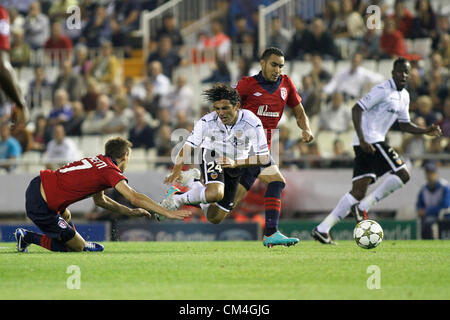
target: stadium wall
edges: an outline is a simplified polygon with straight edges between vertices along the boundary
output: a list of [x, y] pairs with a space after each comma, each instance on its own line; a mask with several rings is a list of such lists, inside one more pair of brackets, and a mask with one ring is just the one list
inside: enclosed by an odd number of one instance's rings
[[[351, 183], [352, 171], [348, 169], [322, 169], [315, 170], [282, 171], [287, 181], [287, 186], [283, 200], [285, 212], [326, 212], [332, 210], [342, 195], [350, 189]], [[411, 168], [411, 180], [400, 190], [377, 205], [373, 210], [388, 211], [397, 211], [396, 219], [416, 219], [415, 208], [416, 200], [420, 189], [425, 183], [425, 178], [423, 170], [416, 168]], [[25, 212], [25, 191], [34, 174], [13, 174], [1, 176], [0, 193], [0, 215], [17, 213], [19, 216]], [[142, 173], [132, 173], [126, 174], [130, 184], [138, 191], [146, 194], [156, 201], [161, 201], [168, 187], [162, 183], [166, 174], [158, 172], [146, 172]], [[69, 207], [73, 213], [90, 211], [94, 205], [92, 199], [85, 199]], [[443, 168], [438, 172], [443, 179], [450, 180], [450, 168]]]

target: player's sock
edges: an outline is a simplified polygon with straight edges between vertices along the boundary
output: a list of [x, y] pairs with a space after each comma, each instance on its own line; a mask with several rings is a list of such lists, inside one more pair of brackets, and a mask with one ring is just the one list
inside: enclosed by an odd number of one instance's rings
[[265, 225], [264, 236], [270, 236], [278, 230], [278, 222], [281, 209], [281, 197], [282, 191], [285, 187], [285, 183], [279, 181], [275, 181], [268, 184], [267, 190], [264, 197], [265, 217]]
[[404, 184], [402, 180], [398, 176], [394, 174], [390, 174], [376, 189], [362, 200], [358, 206], [359, 209], [363, 211], [367, 211], [374, 205], [398, 189], [400, 189]]
[[67, 252], [67, 249], [65, 245], [60, 241], [59, 240], [47, 237], [47, 235], [43, 234], [35, 233], [31, 231], [27, 231], [24, 237], [25, 242], [35, 244], [45, 248], [51, 251], [60, 252]]
[[318, 225], [317, 230], [322, 233], [328, 233], [331, 228], [338, 222], [342, 219], [346, 217], [350, 210], [351, 206], [358, 202], [350, 193], [346, 193], [339, 201], [337, 205], [327, 217]]
[[182, 194], [177, 195], [173, 195], [177, 201], [181, 201], [182, 203], [187, 204], [196, 205], [202, 203], [204, 204], [207, 203], [205, 192], [206, 191], [206, 187], [202, 185], [201, 187], [197, 187], [186, 192]]
[[73, 229], [74, 230], [76, 231], [76, 229], [72, 221], [68, 221], [70, 222], [67, 222]]

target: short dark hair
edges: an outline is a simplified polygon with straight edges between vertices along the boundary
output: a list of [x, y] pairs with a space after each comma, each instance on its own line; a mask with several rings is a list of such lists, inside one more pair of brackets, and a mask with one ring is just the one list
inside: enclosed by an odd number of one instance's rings
[[241, 101], [240, 98], [239, 93], [235, 89], [228, 85], [222, 83], [218, 83], [211, 88], [204, 91], [203, 91], [202, 95], [206, 97], [206, 100], [213, 103], [217, 101], [224, 100], [229, 100], [232, 105], [236, 105], [237, 103]]
[[402, 64], [409, 63], [409, 62], [406, 58], [402, 57], [400, 57], [396, 59], [393, 64], [393, 69], [395, 69], [397, 65]]
[[282, 50], [278, 48], [274, 47], [270, 47], [266, 49], [265, 49], [261, 56], [260, 60], [264, 60], [267, 61], [271, 55], [276, 55], [282, 57], [284, 57], [285, 56]]
[[129, 150], [132, 146], [131, 142], [125, 139], [120, 137], [115, 137], [117, 138], [112, 138], [107, 141], [105, 145], [105, 155], [111, 157], [115, 159], [119, 159], [123, 157]]

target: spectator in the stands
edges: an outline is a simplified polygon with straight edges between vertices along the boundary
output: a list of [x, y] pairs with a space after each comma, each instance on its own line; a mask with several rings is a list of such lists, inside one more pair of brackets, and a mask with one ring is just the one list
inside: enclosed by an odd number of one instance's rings
[[303, 44], [305, 52], [308, 56], [314, 53], [320, 54], [325, 60], [336, 59], [340, 58], [340, 54], [338, 51], [333, 38], [329, 32], [325, 28], [322, 19], [316, 17], [311, 24], [311, 32], [305, 33], [304, 42]]
[[206, 78], [202, 80], [202, 83], [215, 83], [219, 82], [227, 84], [230, 84], [231, 80], [231, 74], [226, 61], [218, 57], [216, 57], [215, 63], [211, 65], [211, 75]]
[[48, 117], [48, 123], [49, 127], [53, 128], [56, 124], [64, 124], [71, 119], [72, 115], [72, 110], [70, 105], [67, 91], [63, 89], [57, 89], [54, 94], [54, 99], [53, 108]]
[[147, 61], [147, 65], [154, 61], [158, 61], [162, 64], [163, 72], [170, 80], [172, 80], [173, 70], [177, 67], [183, 62], [179, 55], [177, 51], [173, 49], [171, 37], [167, 35], [159, 36], [158, 46], [157, 50], [149, 55]]
[[143, 83], [143, 85], [145, 89], [145, 96], [141, 103], [145, 110], [150, 114], [152, 118], [157, 118], [157, 116], [159, 105], [159, 101], [161, 97], [157, 94], [155, 93], [153, 83], [150, 79], [146, 79]]
[[8, 123], [0, 123], [0, 160], [6, 161], [9, 160], [9, 163], [0, 164], [0, 169], [4, 169], [8, 172], [12, 171], [15, 168], [14, 161], [22, 156], [22, 149], [19, 142], [13, 137], [11, 135], [10, 127]]
[[40, 114], [36, 117], [35, 121], [35, 126], [34, 130], [32, 134], [33, 141], [32, 146], [32, 150], [41, 152], [45, 151], [47, 143], [51, 140], [51, 131], [47, 126], [47, 120], [45, 116], [46, 115]]
[[355, 99], [361, 96], [365, 90], [374, 84], [380, 83], [384, 78], [382, 75], [367, 69], [361, 66], [363, 58], [360, 53], [355, 53], [352, 58], [350, 66], [339, 71], [335, 74], [329, 83], [325, 86], [323, 91], [326, 96], [330, 95], [335, 91], [343, 93], [345, 100], [350, 99]]
[[75, 60], [73, 64], [73, 72], [74, 72], [85, 78], [89, 75], [90, 70], [92, 66], [92, 61], [89, 60], [88, 53], [88, 48], [84, 45], [78, 45], [75, 49]]
[[96, 110], [89, 112], [86, 117], [81, 126], [82, 133], [92, 135], [99, 135], [105, 133], [104, 129], [107, 125], [113, 118], [114, 114], [112, 110], [110, 110], [111, 104], [110, 98], [106, 95], [103, 94], [98, 97], [97, 103]]
[[397, 57], [403, 57], [407, 54], [405, 41], [403, 35], [400, 31], [396, 29], [395, 20], [392, 18], [388, 18], [385, 20], [383, 32], [380, 38], [380, 48], [381, 58], [386, 59], [393, 59]]
[[158, 128], [157, 134], [155, 140], [155, 145], [157, 149], [157, 155], [159, 156], [166, 157], [170, 157], [173, 148], [173, 143], [171, 139], [172, 130], [170, 126], [167, 125], [163, 125]]
[[450, 137], [450, 97], [449, 97], [445, 100], [443, 108], [443, 117], [441, 121], [440, 122], [440, 126], [442, 130], [443, 134], [443, 136], [448, 137]]
[[50, 83], [45, 76], [45, 71], [43, 66], [36, 66], [34, 69], [34, 76], [32, 81], [30, 82], [27, 97], [27, 101], [29, 105], [30, 109], [39, 108], [43, 107], [44, 101], [52, 101], [52, 87]]
[[128, 136], [129, 141], [133, 143], [133, 148], [143, 148], [147, 149], [155, 147], [154, 134], [155, 136], [154, 130], [147, 121], [146, 111], [144, 107], [140, 106], [136, 106], [134, 110], [134, 126], [130, 128]]
[[432, 33], [435, 29], [436, 25], [436, 16], [432, 7], [430, 0], [416, 0], [415, 6], [416, 14], [413, 20], [410, 35], [411, 38], [424, 38], [431, 37]]
[[53, 89], [56, 90], [61, 88], [66, 90], [69, 95], [69, 100], [72, 101], [80, 100], [83, 95], [85, 94], [86, 90], [83, 78], [78, 74], [73, 72], [71, 60], [67, 59], [62, 62], [62, 67], [59, 75], [54, 84]]
[[417, 212], [421, 220], [421, 233], [422, 239], [437, 239], [437, 234], [434, 234], [432, 226], [438, 222], [442, 211], [443, 218], [449, 218], [450, 200], [450, 188], [447, 181], [444, 179], [439, 177], [438, 168], [434, 162], [429, 162], [424, 166], [427, 183], [422, 187], [419, 193], [416, 205]]
[[429, 89], [425, 80], [422, 76], [421, 78], [418, 68], [412, 67], [409, 73], [408, 85], [407, 85], [410, 98], [410, 112], [414, 112], [418, 109], [417, 100], [420, 96], [429, 95]]
[[184, 40], [179, 28], [178, 28], [176, 20], [174, 14], [171, 12], [164, 14], [163, 19], [162, 27], [156, 30], [156, 34], [153, 40], [154, 43], [153, 47], [156, 47], [158, 42], [159, 42], [161, 37], [167, 36], [171, 39], [172, 45], [179, 55], [183, 56], [185, 51], [184, 44]]
[[448, 15], [442, 14], [441, 14], [437, 16], [437, 20], [436, 27], [431, 33], [432, 43], [432, 50], [434, 51], [438, 49], [442, 38], [446, 35], [448, 36], [450, 33], [450, 23]]
[[11, 32], [12, 37], [10, 53], [10, 61], [13, 67], [18, 68], [25, 67], [29, 66], [30, 62], [31, 50], [29, 45], [24, 41], [23, 30], [21, 29], [12, 29]]
[[233, 79], [237, 81], [238, 80], [245, 76], [252, 76], [252, 74], [250, 74], [251, 70], [251, 66], [252, 62], [251, 57], [242, 56], [238, 57], [237, 65], [238, 71], [236, 79]]
[[424, 118], [427, 127], [428, 126], [429, 126], [436, 123], [441, 118], [440, 115], [433, 110], [433, 104], [432, 100], [430, 96], [427, 96], [423, 95], [425, 96], [420, 96], [417, 100], [418, 109], [415, 116]]
[[90, 77], [87, 81], [87, 88], [86, 93], [81, 99], [85, 112], [89, 112], [95, 110], [96, 108], [98, 98], [101, 94], [98, 83], [95, 78]]
[[380, 36], [376, 28], [368, 28], [362, 37], [359, 41], [358, 46], [356, 51], [362, 54], [364, 59], [368, 59], [377, 60], [379, 59], [381, 54], [380, 49]]
[[25, 18], [18, 12], [17, 8], [13, 7], [9, 7], [8, 9], [10, 21], [10, 27], [11, 33], [15, 30], [22, 30], [23, 32], [23, 26], [25, 22]]
[[71, 40], [68, 36], [63, 33], [61, 22], [56, 21], [51, 24], [51, 34], [48, 40], [45, 42], [44, 47], [51, 60], [55, 63], [59, 63], [66, 59], [71, 58], [71, 54], [73, 45]]
[[270, 27], [269, 36], [266, 44], [270, 47], [276, 47], [280, 49], [284, 52], [287, 52], [291, 37], [291, 35], [289, 31], [283, 27], [281, 18], [277, 16], [273, 16], [271, 20]]
[[114, 117], [104, 126], [103, 131], [104, 134], [113, 134], [124, 135], [129, 132], [129, 127], [133, 117], [133, 113], [128, 107], [128, 102], [125, 96], [119, 95], [114, 97], [113, 106]]
[[302, 90], [300, 90], [300, 95], [302, 99], [302, 105], [304, 106], [306, 114], [310, 117], [314, 116], [320, 112], [321, 102], [321, 90], [314, 86], [313, 79], [311, 75], [307, 75], [302, 78]]
[[100, 48], [103, 41], [111, 39], [111, 31], [110, 20], [108, 17], [105, 6], [101, 5], [98, 5], [95, 10], [95, 12], [89, 19], [86, 25], [83, 29], [81, 36], [81, 40], [87, 47], [92, 48]]
[[172, 120], [170, 112], [167, 108], [162, 108], [158, 110], [157, 119], [159, 122], [159, 127], [166, 125], [170, 127], [172, 127]]
[[449, 93], [450, 86], [448, 84], [448, 77], [444, 77], [440, 70], [433, 70], [431, 73], [431, 77], [428, 84], [429, 94], [435, 107], [438, 108], [443, 104], [444, 100], [448, 97]]
[[170, 93], [171, 86], [171, 82], [169, 78], [165, 75], [163, 74], [163, 70], [162, 65], [160, 61], [154, 61], [150, 63], [149, 68], [149, 77], [153, 84], [153, 87], [154, 93], [160, 96], [164, 96]]
[[92, 67], [90, 71], [90, 74], [102, 83], [108, 85], [112, 83], [119, 76], [120, 70], [120, 63], [117, 57], [114, 55], [112, 43], [108, 41], [102, 43], [100, 56], [95, 59]]
[[111, 40], [114, 47], [121, 47], [125, 48], [127, 54], [130, 49], [130, 35], [132, 31], [139, 29], [140, 2], [136, 0], [114, 0], [114, 8], [111, 20], [111, 24], [112, 36]]
[[68, 8], [72, 6], [78, 6], [78, 1], [76, 0], [56, 0], [52, 1], [51, 5], [48, 10], [48, 14], [51, 20], [54, 21], [58, 20], [59, 21], [63, 20], [67, 15]]
[[50, 24], [49, 19], [46, 15], [41, 12], [41, 6], [39, 1], [34, 1], [30, 6], [30, 10], [28, 14], [25, 19], [23, 27], [25, 35], [25, 39], [32, 49], [38, 49], [43, 47], [50, 35]]
[[321, 90], [326, 83], [327, 83], [331, 80], [332, 76], [330, 72], [323, 68], [323, 63], [322, 57], [318, 54], [313, 54], [310, 61], [311, 65], [311, 70], [309, 74], [313, 80], [313, 84], [317, 89]]
[[218, 19], [213, 19], [211, 23], [211, 36], [207, 38], [205, 44], [205, 48], [213, 51], [219, 57], [225, 60], [231, 58], [231, 41], [230, 37], [223, 32], [223, 27], [222, 22]]
[[294, 20], [294, 32], [291, 38], [286, 54], [287, 59], [292, 60], [297, 60], [302, 59], [304, 54], [303, 41], [304, 35], [307, 31], [304, 20], [299, 16], [295, 16], [293, 22]]
[[82, 132], [81, 128], [82, 124], [85, 119], [85, 113], [83, 105], [80, 101], [76, 101], [72, 103], [72, 118], [66, 122], [65, 126], [66, 134], [69, 136], [81, 136]]
[[405, 0], [396, 0], [394, 6], [394, 12], [390, 17], [394, 19], [397, 29], [397, 30], [401, 32], [404, 38], [409, 38], [409, 34], [411, 30], [414, 17], [413, 15], [406, 6], [405, 4]]
[[357, 39], [361, 38], [364, 33], [366, 26], [362, 17], [359, 12], [353, 9], [353, 5], [352, 0], [343, 0], [341, 6], [339, 14], [337, 18], [331, 26], [331, 30], [334, 39]]
[[170, 93], [163, 98], [160, 103], [160, 107], [169, 109], [173, 118], [180, 111], [184, 111], [189, 118], [192, 112], [192, 104], [194, 93], [188, 84], [187, 79], [185, 75], [180, 75], [176, 78], [175, 85]]
[[45, 152], [43, 157], [47, 169], [55, 170], [68, 163], [74, 161], [79, 160], [81, 154], [75, 142], [70, 138], [66, 137], [66, 133], [63, 125], [56, 125], [53, 129], [53, 138], [48, 144]]
[[442, 36], [438, 45], [438, 48], [436, 52], [438, 52], [442, 57], [443, 61], [443, 65], [448, 68], [450, 68], [450, 34], [446, 34]]
[[349, 152], [345, 150], [343, 140], [339, 138], [338, 138], [333, 141], [333, 153], [332, 157], [337, 158], [333, 160], [332, 160], [327, 167], [330, 168], [351, 168], [353, 167], [353, 163], [352, 156]]
[[352, 120], [351, 109], [349, 106], [345, 105], [343, 95], [341, 92], [335, 92], [332, 96], [331, 102], [322, 109], [319, 116], [319, 131], [332, 131], [338, 133], [346, 132], [351, 129]]

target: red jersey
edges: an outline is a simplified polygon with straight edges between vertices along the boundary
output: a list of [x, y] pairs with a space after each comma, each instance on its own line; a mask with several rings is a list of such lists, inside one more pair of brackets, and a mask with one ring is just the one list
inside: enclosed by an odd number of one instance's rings
[[296, 88], [290, 78], [286, 75], [281, 75], [276, 82], [270, 82], [264, 79], [261, 72], [259, 74], [251, 77], [244, 77], [237, 83], [236, 88], [241, 98], [243, 109], [251, 110], [254, 114], [258, 116], [266, 130], [267, 140], [270, 148], [272, 130], [276, 129], [278, 123], [282, 116], [285, 105], [290, 107], [294, 107], [300, 104], [301, 100]]
[[0, 6], [0, 50], [10, 50], [10, 21], [8, 11], [2, 6]]
[[69, 205], [111, 187], [114, 187], [117, 183], [126, 178], [111, 158], [103, 155], [85, 158], [68, 164], [57, 170], [42, 170], [40, 173], [41, 180], [47, 199], [47, 203], [50, 210], [60, 213], [64, 211]]

